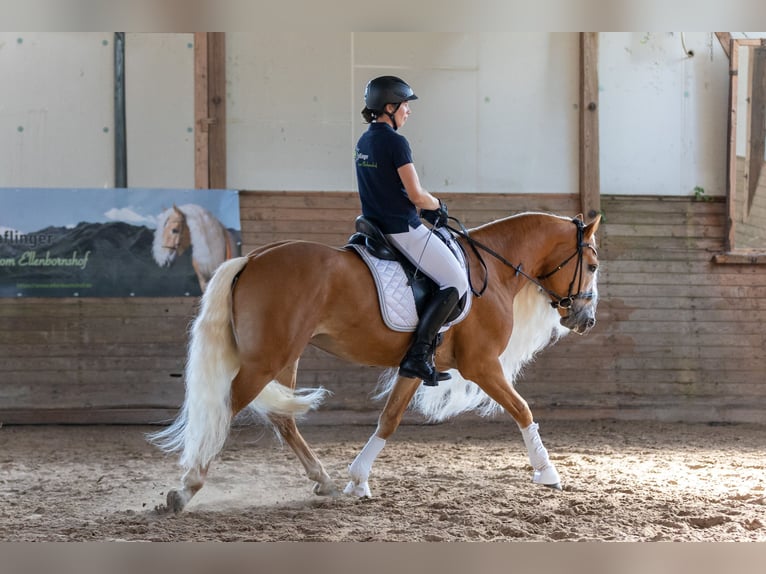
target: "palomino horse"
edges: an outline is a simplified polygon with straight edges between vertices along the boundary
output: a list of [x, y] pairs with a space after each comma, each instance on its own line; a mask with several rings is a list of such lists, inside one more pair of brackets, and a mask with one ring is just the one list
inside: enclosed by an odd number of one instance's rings
[[231, 258], [237, 251], [235, 241], [227, 229], [211, 212], [196, 204], [187, 204], [180, 207], [174, 206], [159, 215], [153, 245], [153, 254], [156, 261], [161, 267], [170, 267], [187, 249], [192, 248], [192, 263], [203, 294], [216, 268], [224, 261]]
[[[167, 452], [179, 452], [184, 473], [180, 490], [170, 490], [163, 511], [179, 512], [203, 485], [211, 463], [223, 447], [234, 416], [247, 407], [266, 417], [295, 452], [319, 495], [338, 495], [338, 489], [296, 427], [294, 416], [316, 406], [324, 395], [324, 389], [295, 390], [299, 356], [309, 344], [356, 363], [386, 367], [398, 366], [412, 335], [389, 330], [381, 318], [373, 278], [359, 256], [352, 251], [304, 241], [285, 241], [261, 247], [247, 256], [229, 260], [218, 268], [202, 298], [200, 312], [193, 324], [186, 368], [186, 397], [176, 422], [148, 438]], [[475, 299], [469, 316], [446, 332], [435, 359], [438, 370], [453, 369], [453, 380], [441, 383], [435, 390], [470, 381], [513, 417], [520, 429], [534, 470], [533, 482], [560, 488], [558, 474], [543, 444], [529, 407], [513, 386], [513, 380], [521, 365], [565, 330], [583, 334], [595, 324], [597, 259], [595, 236], [600, 217], [585, 225], [581, 218], [570, 219], [543, 213], [523, 213], [475, 228], [459, 240], [468, 256], [468, 267], [474, 282], [484, 281], [483, 295]], [[416, 379], [398, 377], [390, 389], [374, 435], [349, 467], [351, 479], [344, 492], [361, 497], [371, 495], [367, 481], [374, 460], [396, 428], [421, 383]]]

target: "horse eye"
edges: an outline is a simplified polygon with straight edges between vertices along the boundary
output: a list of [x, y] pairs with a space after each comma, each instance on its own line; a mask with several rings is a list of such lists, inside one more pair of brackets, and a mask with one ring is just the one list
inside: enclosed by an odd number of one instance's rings
[[588, 267], [590, 272], [593, 273], [595, 273], [598, 269], [598, 265], [596, 264], [590, 264]]

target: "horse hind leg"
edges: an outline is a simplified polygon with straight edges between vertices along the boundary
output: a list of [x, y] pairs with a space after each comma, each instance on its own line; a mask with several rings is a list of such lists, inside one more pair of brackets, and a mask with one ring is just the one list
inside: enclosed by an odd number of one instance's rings
[[230, 323], [231, 293], [230, 288], [233, 278], [247, 263], [246, 257], [229, 261], [220, 268], [203, 297], [200, 312], [193, 324], [185, 373], [186, 392], [182, 408], [177, 418], [169, 427], [151, 434], [147, 438], [166, 452], [181, 452], [179, 464], [185, 471], [180, 489], [168, 491], [166, 505], [156, 507], [159, 512], [180, 512], [203, 485], [211, 462], [220, 451], [228, 436], [232, 417], [231, 406], [231, 384], [240, 365], [239, 356]]
[[[309, 479], [315, 482], [313, 492], [318, 495], [325, 496], [337, 496], [339, 492], [335, 484], [326, 471], [315, 453], [306, 442], [299, 431], [294, 416], [269, 413], [268, 418], [279, 434], [294, 452], [303, 466]], [[291, 389], [295, 389], [298, 364], [297, 360], [284, 369], [277, 377], [277, 382]]]

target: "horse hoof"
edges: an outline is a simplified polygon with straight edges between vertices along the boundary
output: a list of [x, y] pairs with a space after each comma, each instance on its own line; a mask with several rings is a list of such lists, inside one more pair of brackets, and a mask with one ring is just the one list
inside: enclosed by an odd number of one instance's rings
[[336, 497], [340, 495], [340, 492], [333, 483], [326, 484], [316, 483], [313, 487], [313, 493], [318, 496], [323, 496]]
[[175, 490], [170, 490], [167, 495], [165, 507], [157, 507], [158, 512], [162, 514], [167, 514], [171, 513], [176, 514], [182, 511], [186, 502], [181, 493]]
[[562, 490], [561, 484], [559, 483], [555, 483], [553, 484], [544, 484], [545, 487], [555, 490]]
[[358, 498], [371, 498], [371, 492], [368, 484], [366, 481], [360, 484], [353, 481], [350, 481], [345, 488], [343, 492], [344, 494], [354, 496]]

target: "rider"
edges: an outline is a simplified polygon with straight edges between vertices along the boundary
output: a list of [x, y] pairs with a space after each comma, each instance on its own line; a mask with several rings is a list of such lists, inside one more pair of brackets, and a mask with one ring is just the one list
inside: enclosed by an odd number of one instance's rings
[[412, 343], [399, 368], [400, 376], [422, 379], [425, 385], [434, 386], [441, 380], [451, 379], [449, 373], [437, 371], [434, 365], [434, 353], [437, 333], [469, 288], [466, 272], [444, 242], [435, 237], [429, 241], [432, 232], [420, 222], [418, 213], [436, 228], [447, 223], [447, 206], [421, 186], [413, 161], [409, 143], [397, 130], [405, 124], [411, 112], [409, 102], [417, 98], [410, 86], [400, 78], [393, 76], [380, 76], [369, 81], [364, 92], [365, 106], [361, 113], [369, 127], [359, 140], [355, 150], [356, 171], [363, 215], [374, 221], [391, 242], [423, 273], [432, 279], [439, 287], [420, 315]]

